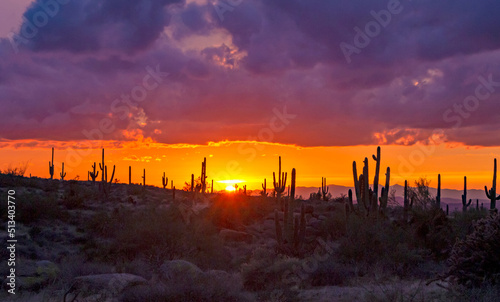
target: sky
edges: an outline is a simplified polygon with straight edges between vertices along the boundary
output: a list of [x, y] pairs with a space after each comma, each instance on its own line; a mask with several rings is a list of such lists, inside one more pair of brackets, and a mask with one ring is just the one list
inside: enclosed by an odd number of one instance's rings
[[237, 179], [257, 190], [265, 177], [270, 183], [280, 155], [287, 171], [296, 168], [298, 185], [319, 187], [322, 175], [332, 184], [352, 186], [352, 160], [359, 162], [375, 153], [378, 145], [382, 146], [382, 170], [391, 166], [393, 184], [424, 177], [433, 180], [441, 173], [444, 187], [461, 189], [464, 175], [468, 176], [470, 189], [491, 186], [492, 162], [500, 153], [500, 109], [500, 6], [493, 0], [394, 1], [228, 0], [142, 0], [1, 0], [0, 9], [0, 169], [28, 163], [27, 173], [47, 178], [52, 146], [56, 149], [56, 174], [63, 161], [69, 178], [85, 179], [92, 163], [100, 161], [100, 148], [105, 148], [107, 164], [117, 166], [116, 178], [123, 182], [128, 178], [128, 166], [132, 166], [134, 182], [141, 182], [142, 169], [146, 169], [150, 184], [159, 185], [163, 171], [179, 185], [200, 173], [201, 160], [207, 156], [207, 177], [216, 181]]

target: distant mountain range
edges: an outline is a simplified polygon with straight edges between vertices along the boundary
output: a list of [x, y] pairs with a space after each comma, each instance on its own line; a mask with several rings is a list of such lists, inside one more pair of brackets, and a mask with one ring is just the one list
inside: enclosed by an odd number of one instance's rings
[[[448, 204], [450, 211], [461, 210], [462, 208], [462, 199], [463, 190], [445, 189], [441, 189], [441, 201], [442, 207], [446, 207]], [[471, 206], [475, 206], [477, 200], [479, 200], [479, 205], [484, 204], [483, 207], [489, 208], [490, 201], [486, 198], [484, 190], [470, 189], [467, 192], [467, 199], [472, 199], [473, 201]], [[350, 188], [354, 191], [354, 187], [350, 187], [335, 185], [329, 185], [328, 188], [333, 197], [337, 197], [342, 195], [347, 195]], [[318, 192], [318, 187], [296, 187], [296, 195], [301, 196], [305, 199], [308, 199], [310, 194]], [[395, 190], [396, 199], [399, 204], [403, 204], [404, 186], [398, 185], [392, 185], [390, 190]], [[428, 188], [432, 196], [436, 196], [437, 190], [436, 188]], [[379, 185], [379, 191], [383, 185]]]

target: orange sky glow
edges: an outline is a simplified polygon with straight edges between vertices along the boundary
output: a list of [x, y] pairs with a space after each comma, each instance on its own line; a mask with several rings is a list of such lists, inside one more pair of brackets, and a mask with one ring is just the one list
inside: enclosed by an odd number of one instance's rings
[[[278, 156], [282, 156], [282, 170], [290, 172], [292, 168], [297, 168], [297, 186], [320, 187], [321, 177], [326, 177], [329, 184], [352, 186], [352, 161], [356, 160], [360, 166], [365, 156], [370, 158], [370, 179], [374, 172], [375, 165], [370, 156], [376, 152], [376, 146], [322, 147], [301, 147], [290, 145], [241, 141], [235, 142], [228, 141], [203, 145], [191, 145], [185, 144], [169, 145], [144, 141], [125, 144], [104, 143], [106, 165], [116, 165], [115, 178], [122, 182], [128, 182], [128, 166], [132, 166], [132, 183], [142, 183], [142, 171], [146, 168], [146, 183], [150, 185], [161, 186], [161, 178], [164, 171], [169, 179], [179, 188], [194, 175], [198, 177], [201, 172], [201, 163], [206, 156], [208, 183], [213, 179], [215, 191], [223, 190], [230, 184], [236, 182], [240, 188], [246, 184], [248, 190], [260, 190], [264, 178], [266, 178], [268, 190], [272, 188], [272, 173], [278, 171]], [[426, 146], [417, 144], [412, 146], [398, 146], [392, 145], [382, 146], [381, 175], [387, 166], [391, 166], [391, 185], [404, 183], [405, 178], [411, 183], [420, 177], [425, 177], [431, 181], [431, 186], [435, 186], [437, 174], [441, 172], [443, 188], [463, 189], [463, 176], [468, 176], [468, 189], [481, 189], [486, 185], [491, 185], [493, 158], [500, 156], [500, 147], [486, 147], [476, 148], [464, 146]], [[66, 179], [75, 179], [78, 175], [80, 180], [87, 180], [87, 174], [93, 163], [101, 161], [101, 148], [76, 148], [79, 144], [75, 142], [58, 143], [54, 142], [6, 142], [0, 150], [2, 161], [1, 170], [28, 162], [27, 175], [49, 178], [48, 163], [51, 158], [51, 146], [55, 147], [56, 176], [61, 171], [61, 163], [65, 162]]]

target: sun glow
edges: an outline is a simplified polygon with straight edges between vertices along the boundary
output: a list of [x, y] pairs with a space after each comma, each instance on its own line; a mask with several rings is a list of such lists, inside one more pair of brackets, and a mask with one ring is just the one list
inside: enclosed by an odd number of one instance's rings
[[228, 192], [234, 192], [236, 190], [235, 187], [230, 185], [231, 186], [228, 186], [224, 189]]

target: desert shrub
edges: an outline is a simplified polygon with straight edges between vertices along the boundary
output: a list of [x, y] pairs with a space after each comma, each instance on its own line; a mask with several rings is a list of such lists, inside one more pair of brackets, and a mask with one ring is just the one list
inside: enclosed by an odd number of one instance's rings
[[455, 239], [455, 237], [451, 223], [443, 211], [434, 207], [429, 209], [417, 208], [412, 211], [411, 227], [414, 232], [414, 243], [421, 248], [427, 249], [438, 260], [443, 260], [447, 258]]
[[134, 184], [130, 184], [132, 185], [127, 185], [127, 194], [128, 196], [132, 195], [137, 196], [144, 196], [146, 191], [142, 185]]
[[138, 211], [126, 210], [120, 210], [113, 213], [99, 212], [88, 222], [87, 227], [91, 241], [86, 248], [89, 255], [115, 261], [130, 260], [142, 257], [151, 262], [160, 263], [164, 260], [182, 258], [190, 260], [202, 268], [221, 268], [227, 265], [225, 258], [226, 254], [218, 237], [215, 228], [201, 217], [193, 217], [187, 225], [178, 209], [174, 207], [162, 208], [149, 208]]
[[235, 229], [242, 225], [247, 225], [263, 218], [273, 212], [274, 208], [274, 202], [271, 198], [245, 196], [241, 194], [218, 194], [214, 199], [210, 208], [208, 215], [215, 226], [226, 228]]
[[[69, 215], [59, 207], [55, 194], [42, 194], [30, 192], [20, 192], [15, 196], [16, 208], [16, 214], [15, 221], [28, 225], [37, 223], [40, 220], [55, 220], [59, 219], [65, 221]], [[7, 203], [0, 203], [0, 214], [3, 220], [7, 220]]]
[[345, 212], [341, 211], [333, 211], [328, 219], [324, 220], [320, 226], [320, 232], [325, 239], [329, 234], [332, 239], [336, 240], [345, 235], [346, 231], [346, 219]]
[[69, 209], [81, 208], [85, 207], [85, 202], [91, 200], [97, 199], [97, 191], [78, 183], [79, 182], [71, 180], [67, 183], [62, 200], [64, 205]]
[[353, 263], [370, 268], [377, 266], [383, 268], [384, 272], [389, 272], [403, 276], [410, 275], [415, 268], [423, 261], [422, 253], [418, 248], [413, 245], [413, 236], [410, 230], [403, 228], [394, 226], [384, 221], [376, 222], [361, 218], [355, 215], [350, 216], [346, 236], [340, 239], [340, 245], [338, 251], [340, 260], [347, 263]]
[[8, 164], [10, 165], [4, 170], [0, 173], [6, 174], [12, 176], [18, 176], [22, 177], [25, 174], [29, 164], [29, 161], [23, 163], [21, 163], [20, 166], [12, 166], [12, 164]]
[[355, 274], [353, 267], [349, 265], [343, 263], [339, 263], [335, 257], [330, 257], [325, 261], [318, 262], [318, 266], [314, 271], [310, 273], [309, 280], [312, 286], [326, 286], [330, 285], [337, 286], [344, 286], [348, 284], [349, 279], [353, 278]]
[[[470, 210], [465, 212], [455, 212], [451, 221], [453, 232], [450, 236], [452, 236], [456, 239], [463, 239], [469, 234], [473, 231], [473, 222], [480, 219], [487, 217], [487, 210], [480, 210], [478, 211], [474, 210]], [[453, 243], [456, 241], [454, 239]]]
[[484, 284], [489, 284], [498, 286], [500, 282], [500, 246], [500, 215], [496, 214], [492, 215], [474, 222], [472, 233], [462, 240], [458, 240], [454, 246], [449, 259], [448, 258], [449, 268], [445, 276], [450, 278], [457, 284], [469, 287], [480, 287]]
[[40, 189], [46, 192], [56, 192], [59, 187], [59, 180], [54, 180], [42, 179], [35, 177], [30, 178], [11, 174], [0, 174], [0, 187], [4, 187], [9, 189], [13, 189], [21, 187], [29, 188]]
[[296, 258], [290, 258], [285, 256], [277, 255], [271, 249], [257, 248], [254, 252], [249, 262], [242, 265], [241, 270], [243, 278], [243, 284], [245, 289], [253, 291], [261, 291], [277, 289], [287, 289], [294, 285], [299, 285], [302, 281], [297, 274], [297, 270], [299, 270], [301, 265], [300, 260]]

